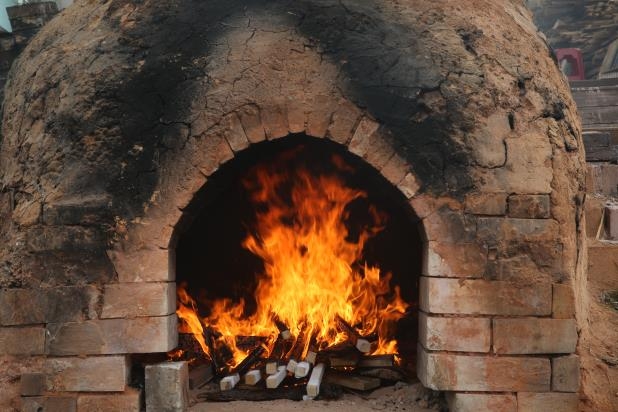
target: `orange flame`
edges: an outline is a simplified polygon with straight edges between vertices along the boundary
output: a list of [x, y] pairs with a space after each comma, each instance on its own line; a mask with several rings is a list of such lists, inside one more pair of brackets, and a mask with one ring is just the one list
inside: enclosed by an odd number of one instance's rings
[[[357, 241], [346, 240], [349, 235], [346, 223], [350, 215], [348, 206], [357, 199], [366, 198], [366, 192], [346, 186], [341, 179], [333, 175], [317, 175], [302, 167], [295, 168], [293, 172], [283, 173], [273, 164], [254, 168], [245, 183], [257, 211], [257, 224], [244, 241], [242, 245], [264, 261], [264, 269], [255, 292], [257, 311], [248, 317], [244, 312], [244, 302], [234, 303], [228, 299], [214, 301], [209, 316], [200, 322], [195, 312], [195, 304], [183, 288], [179, 288], [179, 303], [178, 316], [183, 320], [184, 330], [195, 334], [206, 354], [210, 353], [202, 335], [202, 323], [216, 330], [235, 356], [230, 365], [235, 365], [247, 355], [236, 347], [235, 337], [245, 335], [270, 336], [268, 344], [271, 351], [278, 331], [272, 319], [276, 316], [289, 327], [294, 336], [314, 336], [319, 347], [323, 348], [345, 340], [345, 334], [337, 328], [337, 315], [355, 327], [361, 335], [378, 334], [378, 341], [373, 354], [396, 353], [396, 342], [393, 338], [395, 324], [405, 313], [408, 306], [402, 299], [398, 287], [390, 288], [390, 274], [381, 275], [379, 268], [363, 265], [363, 249], [366, 241], [381, 230], [385, 218], [374, 209], [369, 209], [373, 221], [363, 227]], [[332, 162], [341, 169], [344, 161], [336, 157]], [[310, 340], [304, 339], [303, 356], [308, 350]]]

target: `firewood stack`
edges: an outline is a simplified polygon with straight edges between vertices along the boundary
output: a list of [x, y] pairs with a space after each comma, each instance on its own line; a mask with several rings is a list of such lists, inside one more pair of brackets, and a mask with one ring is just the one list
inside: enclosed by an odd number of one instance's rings
[[[196, 395], [198, 399], [211, 401], [291, 399], [295, 400], [320, 398], [331, 399], [340, 396], [344, 390], [365, 391], [376, 389], [384, 383], [392, 383], [406, 378], [405, 372], [398, 366], [395, 354], [370, 355], [377, 342], [377, 336], [361, 336], [356, 329], [339, 317], [336, 324], [348, 340], [318, 350], [314, 336], [302, 336], [292, 337], [287, 328], [277, 325], [280, 332], [269, 354], [266, 345], [268, 337], [236, 337], [236, 346], [248, 350], [247, 356], [232, 369], [221, 362], [231, 351], [219, 342], [215, 345], [216, 331], [207, 329], [204, 334], [212, 357], [201, 352], [201, 359], [187, 359], [196, 354], [195, 336], [181, 333], [181, 346], [179, 352], [196, 367], [191, 367], [190, 374], [191, 390], [201, 390]], [[310, 349], [303, 355], [306, 346]]]
[[530, 5], [534, 14], [534, 18], [541, 31], [547, 36], [549, 42], [553, 48], [577, 48], [581, 49], [584, 59], [586, 78], [596, 78], [610, 43], [618, 38], [618, 2], [602, 0], [543, 0]]

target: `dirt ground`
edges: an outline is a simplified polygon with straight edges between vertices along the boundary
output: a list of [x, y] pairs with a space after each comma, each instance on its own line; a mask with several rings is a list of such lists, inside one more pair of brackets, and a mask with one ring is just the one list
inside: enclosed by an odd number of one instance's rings
[[241, 401], [216, 403], [212, 402], [205, 402], [196, 404], [188, 410], [192, 412], [231, 412], [242, 411], [263, 412], [285, 412], [292, 411], [315, 412], [322, 412], [326, 409], [339, 412], [367, 412], [382, 411], [433, 412], [447, 410], [444, 400], [436, 393], [422, 387], [420, 383], [407, 383], [399, 382], [393, 386], [380, 388], [370, 393], [364, 394], [345, 393], [339, 400], [329, 400], [295, 401], [285, 400], [254, 402]]

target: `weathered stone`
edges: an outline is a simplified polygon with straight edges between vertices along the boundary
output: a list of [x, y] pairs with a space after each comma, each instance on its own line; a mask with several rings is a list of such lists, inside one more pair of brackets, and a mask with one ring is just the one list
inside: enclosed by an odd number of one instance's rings
[[468, 393], [446, 392], [446, 398], [450, 412], [478, 412], [482, 411], [501, 412], [517, 412], [517, 400], [515, 395], [509, 394], [476, 394]]
[[553, 284], [552, 316], [553, 318], [564, 319], [570, 319], [575, 318], [575, 304], [574, 291], [572, 285], [568, 284]]
[[407, 173], [401, 181], [397, 186], [397, 187], [404, 195], [407, 199], [413, 198], [420, 188], [420, 185], [415, 175], [411, 173]]
[[76, 398], [69, 396], [42, 396], [40, 397], [27, 397], [21, 399], [21, 412], [76, 412]]
[[534, 315], [542, 316], [551, 314], [552, 292], [550, 283], [541, 283], [537, 285], [523, 285], [513, 282], [466, 279], [434, 278], [422, 276], [420, 280], [419, 296], [421, 309], [427, 313], [507, 315], [519, 316]]
[[[45, 344], [45, 327], [19, 327], [1, 328], [0, 326], [0, 353], [8, 355], [31, 355], [44, 354]], [[14, 308], [14, 310], [19, 310], [19, 308]]]
[[525, 194], [547, 194], [551, 192], [551, 184], [554, 172], [551, 165], [552, 147], [548, 139], [543, 136], [533, 134], [531, 135], [505, 139], [507, 158], [505, 165], [499, 168], [485, 169], [478, 171], [484, 182], [482, 190], [488, 192], [501, 192]]
[[517, 319], [493, 319], [493, 349], [495, 353], [512, 354], [574, 353], [578, 338], [575, 319], [531, 318], [519, 318]]
[[618, 165], [606, 163], [587, 163], [586, 188], [586, 193], [608, 196], [618, 196]]
[[78, 286], [74, 287], [67, 287], [32, 289], [10, 289], [0, 290], [0, 325], [18, 325], [37, 324], [51, 322], [78, 321], [83, 319], [97, 318], [96, 307], [100, 293], [95, 286]]
[[596, 238], [598, 233], [600, 232], [603, 221], [604, 204], [604, 200], [590, 196], [586, 198], [585, 207], [586, 229], [587, 237], [592, 238]]
[[305, 131], [306, 119], [305, 109], [304, 106], [298, 99], [288, 98], [287, 107], [287, 113], [288, 129], [290, 133], [301, 133]]
[[507, 197], [507, 193], [473, 193], [466, 196], [465, 203], [465, 212], [477, 215], [496, 216], [502, 216], [506, 214]]
[[580, 385], [580, 360], [578, 355], [570, 355], [558, 357], [552, 359], [552, 391], [559, 392], [578, 392]]
[[265, 140], [266, 137], [263, 125], [261, 120], [259, 108], [253, 105], [248, 105], [241, 108], [238, 113], [247, 139], [252, 143], [256, 143]]
[[225, 138], [218, 134], [210, 134], [205, 136], [201, 136], [190, 140], [186, 145], [192, 148], [190, 162], [195, 167], [205, 176], [209, 176], [217, 170], [221, 164], [233, 158], [234, 154], [229, 144]]
[[370, 137], [376, 134], [380, 125], [376, 122], [364, 116], [360, 121], [356, 129], [348, 146], [349, 151], [362, 158], [366, 156], [366, 155], [372, 148], [373, 139]]
[[479, 238], [496, 241], [502, 240], [515, 239], [519, 241], [543, 241], [556, 239], [559, 235], [559, 227], [556, 221], [549, 219], [529, 219], [509, 218], [487, 217], [479, 217], [477, 220], [477, 231]]
[[440, 277], [481, 277], [485, 271], [485, 267], [487, 260], [487, 249], [475, 243], [443, 243], [430, 241], [425, 244], [422, 274], [427, 276]]
[[240, 151], [248, 147], [250, 143], [246, 136], [238, 115], [236, 113], [232, 113], [227, 115], [222, 122], [225, 127], [225, 138], [228, 143], [233, 151], [236, 152]]
[[328, 96], [318, 95], [312, 100], [310, 107], [314, 107], [307, 115], [307, 121], [306, 132], [309, 136], [318, 137], [325, 137], [333, 115], [334, 106], [332, 99]]
[[419, 341], [427, 350], [448, 351], [473, 352], [489, 352], [490, 348], [491, 334], [491, 323], [489, 318], [468, 318], [462, 317], [452, 318], [429, 316], [426, 313], [420, 312], [419, 317]]
[[606, 237], [611, 240], [618, 240], [618, 204], [610, 204], [605, 207], [605, 227]]
[[390, 182], [395, 185], [398, 185], [404, 178], [408, 174], [410, 167], [406, 160], [399, 155], [395, 153], [385, 164], [381, 171], [382, 175]]
[[435, 390], [454, 391], [467, 391], [516, 392], [520, 391], [545, 392], [549, 390], [551, 374], [550, 359], [523, 357], [495, 357], [460, 355], [441, 353], [431, 353], [419, 346], [417, 353], [418, 357], [417, 366], [417, 376], [424, 386]]
[[141, 408], [141, 391], [131, 388], [127, 388], [123, 393], [105, 394], [80, 394], [77, 399], [77, 412], [109, 412], [113, 411], [126, 412], [140, 412]]
[[112, 250], [108, 251], [108, 255], [113, 264], [117, 274], [119, 282], [168, 282], [174, 280], [174, 268], [170, 265], [169, 258], [169, 251], [164, 249], [152, 248], [133, 251]]
[[54, 202], [45, 203], [43, 206], [43, 222], [48, 225], [91, 225], [102, 221], [106, 221], [111, 215], [110, 205], [111, 197], [106, 193], [95, 194], [72, 197], [66, 197]]
[[588, 246], [588, 275], [589, 279], [599, 280], [603, 284], [604, 280], [613, 278], [617, 272], [618, 268], [618, 247], [613, 245], [597, 244]]
[[506, 147], [504, 139], [511, 131], [509, 125], [507, 113], [498, 113], [491, 116], [487, 119], [487, 124], [466, 136], [466, 143], [471, 148], [474, 159], [479, 166], [490, 168], [499, 167], [504, 165], [507, 158]]
[[425, 230], [426, 240], [431, 241], [436, 241], [444, 243], [467, 243], [475, 241], [476, 221], [474, 216], [465, 215], [460, 212], [451, 210], [447, 208], [443, 208], [434, 212], [423, 219], [423, 223]]
[[38, 396], [42, 395], [46, 388], [45, 380], [45, 375], [41, 373], [23, 373], [20, 378], [20, 396]]
[[154, 365], [147, 365], [145, 369], [145, 380], [146, 408], [147, 412], [165, 411], [174, 412], [183, 412], [187, 410], [188, 406], [188, 366], [186, 362], [166, 362]]
[[376, 135], [372, 136], [371, 150], [366, 153], [364, 157], [368, 163], [378, 170], [382, 170], [391, 159], [393, 159], [395, 151], [393, 139], [389, 131], [385, 127], [381, 127], [378, 131]]
[[46, 347], [46, 352], [52, 355], [115, 354], [132, 353], [143, 353], [166, 352], [176, 347], [178, 342], [177, 323], [177, 318], [174, 314], [169, 316], [126, 319], [112, 319], [94, 320], [77, 323], [48, 324]]
[[517, 394], [518, 412], [545, 412], [549, 411], [556, 412], [575, 412], [579, 411], [578, 403], [579, 401], [577, 393], [538, 393], [520, 392]]
[[548, 218], [551, 216], [550, 211], [550, 200], [549, 195], [511, 195], [508, 199], [508, 216], [515, 218], [530, 218], [535, 219]]
[[286, 110], [284, 105], [281, 104], [276, 106], [271, 106], [264, 108], [261, 112], [262, 124], [264, 128], [267, 138], [271, 140], [287, 136], [288, 134], [288, 123]]
[[340, 101], [340, 102], [332, 116], [330, 125], [329, 125], [327, 134], [332, 140], [342, 144], [347, 144], [351, 138], [353, 132], [361, 113], [357, 106], [346, 100]]
[[93, 357], [81, 358], [75, 357], [49, 358], [45, 359], [44, 369], [46, 377], [46, 390], [54, 392], [72, 391], [77, 392], [119, 392], [124, 391], [128, 380], [128, 362], [126, 356], [110, 356], [108, 357]]
[[101, 318], [120, 318], [146, 316], [164, 316], [174, 313], [176, 309], [176, 288], [175, 283], [122, 283], [120, 284], [111, 284], [105, 286], [103, 306], [102, 311]]

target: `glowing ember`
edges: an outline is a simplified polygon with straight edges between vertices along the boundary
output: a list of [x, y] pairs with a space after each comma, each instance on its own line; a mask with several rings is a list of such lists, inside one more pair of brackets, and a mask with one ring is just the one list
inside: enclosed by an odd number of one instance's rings
[[[211, 356], [208, 342], [203, 338], [204, 327], [217, 332], [213, 339], [215, 348], [224, 342], [230, 349], [234, 358], [227, 361], [230, 366], [238, 364], [248, 353], [236, 347], [236, 336], [269, 336], [266, 346], [272, 351], [279, 331], [273, 319], [277, 318], [290, 328], [293, 336], [313, 337], [313, 342], [321, 350], [347, 339], [335, 320], [339, 316], [356, 329], [361, 336], [374, 335], [378, 337], [371, 350], [372, 354], [395, 353], [397, 349], [393, 338], [396, 321], [404, 316], [407, 306], [400, 296], [399, 288], [390, 289], [390, 274], [382, 275], [378, 267], [369, 267], [363, 263], [363, 249], [366, 241], [381, 230], [385, 217], [370, 207], [370, 221], [357, 233], [352, 236], [346, 224], [350, 217], [350, 204], [362, 198], [366, 198], [366, 193], [346, 186], [343, 181], [334, 174], [310, 172], [302, 166], [284, 172], [275, 163], [253, 168], [244, 183], [256, 211], [256, 223], [242, 245], [264, 261], [264, 273], [260, 275], [255, 294], [257, 309], [254, 313], [247, 315], [244, 302], [236, 303], [228, 299], [217, 300], [211, 305], [209, 317], [199, 319], [196, 313], [195, 304], [183, 287], [179, 287], [179, 307], [177, 313], [181, 321], [181, 332], [194, 333], [205, 353]], [[297, 339], [303, 350], [295, 349], [295, 353], [307, 354], [311, 339]], [[332, 162], [341, 170], [350, 171], [340, 158], [335, 157]]]

